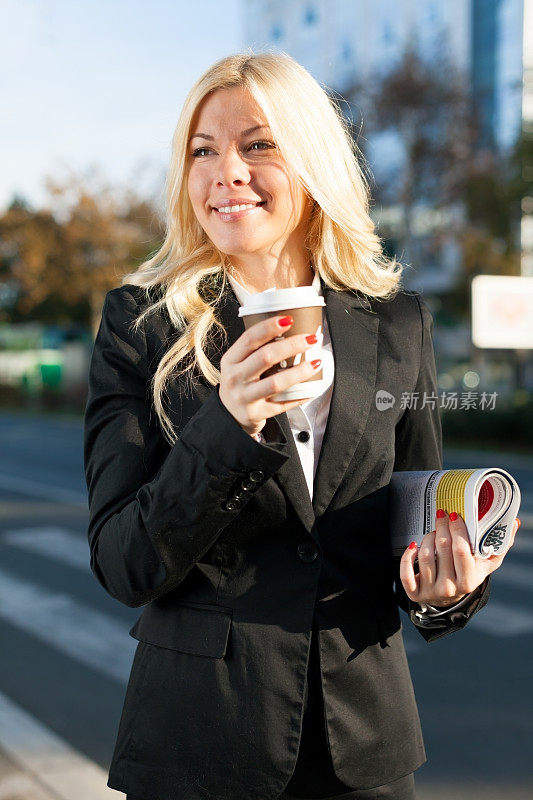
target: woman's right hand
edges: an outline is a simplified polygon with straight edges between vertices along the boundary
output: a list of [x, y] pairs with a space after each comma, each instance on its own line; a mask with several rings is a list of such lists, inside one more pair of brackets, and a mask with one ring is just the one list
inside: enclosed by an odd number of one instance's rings
[[220, 364], [221, 375], [219, 393], [222, 403], [246, 431], [252, 436], [260, 432], [266, 423], [266, 419], [294, 408], [309, 398], [277, 402], [268, 398], [295, 384], [309, 379], [321, 365], [315, 361], [316, 367], [311, 366], [313, 362], [302, 360], [300, 364], [261, 379], [260, 375], [281, 361], [302, 353], [316, 343], [307, 341], [305, 333], [273, 341], [292, 325], [292, 317], [289, 325], [281, 326], [278, 321], [288, 317], [271, 317], [249, 327], [222, 356]]

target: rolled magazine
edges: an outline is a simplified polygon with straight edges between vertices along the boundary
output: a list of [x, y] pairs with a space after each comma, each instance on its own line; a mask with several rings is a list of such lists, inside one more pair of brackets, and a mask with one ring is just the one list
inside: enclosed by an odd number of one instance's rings
[[473, 555], [484, 559], [505, 552], [511, 536], [513, 523], [519, 509], [521, 497], [518, 485], [509, 473], [499, 468], [483, 469], [454, 469], [438, 471], [415, 471], [393, 472], [390, 484], [390, 526], [393, 555], [400, 557], [412, 540], [420, 545], [423, 536], [435, 529], [436, 510], [440, 508], [449, 513], [455, 511], [462, 517], [466, 525]]

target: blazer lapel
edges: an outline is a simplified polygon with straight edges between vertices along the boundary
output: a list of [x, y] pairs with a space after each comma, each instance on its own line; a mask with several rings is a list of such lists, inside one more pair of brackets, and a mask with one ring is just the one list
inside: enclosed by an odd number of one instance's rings
[[[330, 409], [314, 481], [312, 502], [286, 412], [274, 416], [287, 440], [290, 457], [276, 473], [274, 479], [287, 496], [308, 532], [318, 542], [318, 532], [312, 530], [316, 518], [324, 513], [342, 480], [364, 430], [374, 396], [377, 367], [378, 315], [366, 307], [363, 299], [353, 293], [333, 291], [322, 282], [322, 288], [326, 303], [326, 312], [335, 362], [335, 377]], [[207, 357], [219, 369], [222, 352], [233, 345], [245, 329], [242, 318], [238, 317], [239, 303], [229, 283], [217, 307], [217, 316], [227, 333], [227, 342], [216, 347], [211, 342], [206, 349]], [[203, 402], [208, 396], [207, 387], [198, 387], [197, 394]]]
[[374, 401], [377, 369], [378, 335], [379, 319], [377, 314], [366, 307], [363, 298], [349, 292], [338, 292], [322, 284], [326, 305], [326, 312], [335, 362], [335, 378], [329, 414], [315, 476], [312, 503], [314, 513], [318, 518], [326, 510], [346, 471], [365, 428], [371, 406]]

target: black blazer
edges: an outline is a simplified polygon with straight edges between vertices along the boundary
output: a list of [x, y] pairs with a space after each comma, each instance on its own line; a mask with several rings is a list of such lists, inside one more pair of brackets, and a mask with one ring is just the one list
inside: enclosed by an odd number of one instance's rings
[[[170, 383], [167, 408], [180, 437], [172, 448], [163, 437], [150, 401], [150, 378], [176, 332], [165, 314], [152, 315], [138, 334], [129, 325], [143, 306], [143, 292], [132, 284], [108, 292], [92, 358], [85, 430], [85, 459], [90, 508], [89, 537], [92, 572], [110, 595], [130, 607], [145, 606], [131, 633], [138, 641], [108, 780], [109, 787], [153, 800], [268, 800], [279, 796], [294, 770], [298, 751], [313, 617], [318, 624], [321, 670], [328, 738], [335, 772], [346, 785], [369, 789], [410, 773], [425, 761], [421, 729], [402, 639], [399, 604], [416, 619], [393, 566], [387, 529], [389, 481], [393, 470], [436, 469], [443, 467], [439, 408], [401, 409], [401, 392], [437, 392], [431, 314], [417, 293], [401, 292], [391, 301], [366, 303], [354, 292], [337, 292], [322, 284], [335, 360], [335, 384], [311, 501], [286, 413], [266, 421], [266, 445], [252, 439], [221, 402], [218, 391], [199, 376], [191, 389], [183, 377]], [[227, 345], [213, 343], [207, 354], [218, 367], [221, 353], [245, 331], [235, 296], [229, 284], [216, 311], [228, 334]], [[488, 578], [464, 611], [417, 628], [427, 641], [460, 628], [488, 600]], [[394, 407], [378, 411], [374, 395], [382, 388], [397, 398]]]

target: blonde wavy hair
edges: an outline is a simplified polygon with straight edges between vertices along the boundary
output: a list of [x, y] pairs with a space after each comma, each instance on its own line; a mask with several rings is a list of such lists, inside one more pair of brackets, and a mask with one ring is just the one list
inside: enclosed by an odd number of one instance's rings
[[369, 186], [359, 162], [366, 165], [339, 105], [303, 67], [286, 53], [254, 53], [250, 51], [228, 56], [218, 61], [203, 74], [191, 89], [184, 103], [173, 138], [170, 164], [166, 181], [166, 214], [165, 237], [160, 249], [136, 270], [122, 278], [122, 285], [131, 284], [145, 288], [148, 305], [133, 323], [137, 328], [147, 315], [166, 308], [171, 322], [180, 334], [171, 344], [158, 365], [151, 387], [155, 409], [165, 436], [172, 445], [178, 438], [164, 407], [167, 382], [185, 373], [191, 378], [197, 368], [213, 387], [220, 382], [221, 373], [208, 359], [204, 349], [210, 337], [218, 331], [225, 341], [226, 332], [216, 316], [215, 308], [225, 290], [230, 261], [209, 239], [196, 218], [188, 195], [187, 180], [191, 157], [187, 148], [193, 120], [202, 100], [218, 89], [245, 87], [264, 114], [279, 152], [304, 190], [314, 201], [306, 239], [310, 260], [327, 286], [338, 291], [357, 291], [369, 297], [388, 300], [398, 291], [403, 267], [394, 259], [387, 259], [369, 213], [370, 194]]

